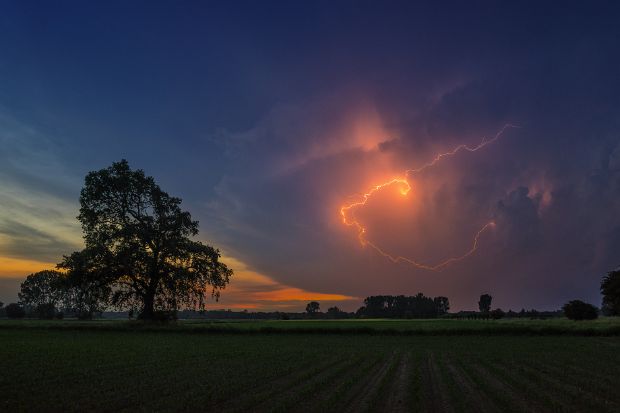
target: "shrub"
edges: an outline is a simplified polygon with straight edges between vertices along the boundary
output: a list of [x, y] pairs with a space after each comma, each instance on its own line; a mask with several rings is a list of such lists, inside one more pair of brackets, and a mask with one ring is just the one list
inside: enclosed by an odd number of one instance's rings
[[491, 311], [490, 314], [491, 318], [494, 319], [500, 319], [504, 317], [505, 316], [505, 312], [499, 308], [496, 309]]
[[150, 319], [144, 318], [141, 312], [137, 319], [148, 321], [152, 321], [157, 322], [164, 323], [177, 320], [177, 312], [173, 310], [157, 310], [153, 312], [153, 313]]
[[563, 310], [566, 317], [572, 320], [592, 320], [598, 318], [598, 311], [596, 307], [592, 305], [579, 300], [572, 300], [563, 306], [562, 310]]
[[44, 304], [40, 304], [35, 308], [35, 312], [38, 318], [41, 319], [45, 319], [49, 320], [54, 318], [56, 314], [56, 310], [54, 305], [50, 303], [46, 303]]
[[15, 319], [20, 319], [25, 317], [25, 311], [21, 305], [15, 303], [11, 303], [5, 307], [5, 311], [8, 318]]

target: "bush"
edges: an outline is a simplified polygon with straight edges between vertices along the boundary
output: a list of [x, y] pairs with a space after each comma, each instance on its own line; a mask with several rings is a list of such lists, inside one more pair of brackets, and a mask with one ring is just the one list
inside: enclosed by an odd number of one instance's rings
[[35, 308], [35, 312], [38, 318], [41, 319], [45, 319], [49, 320], [54, 319], [56, 314], [56, 310], [54, 305], [50, 303], [46, 303], [44, 304], [40, 304]]
[[8, 318], [15, 319], [20, 319], [25, 317], [25, 311], [21, 305], [15, 303], [11, 303], [5, 307], [5, 311]]
[[494, 319], [500, 319], [504, 317], [505, 316], [505, 312], [502, 310], [498, 308], [496, 309], [491, 311], [490, 314], [491, 318]]
[[157, 322], [164, 323], [177, 320], [177, 312], [173, 310], [155, 310], [151, 318], [144, 318], [142, 314], [139, 314], [138, 319], [141, 320]]
[[592, 305], [579, 300], [572, 300], [563, 306], [562, 310], [563, 310], [566, 317], [572, 320], [592, 320], [598, 318], [598, 309]]

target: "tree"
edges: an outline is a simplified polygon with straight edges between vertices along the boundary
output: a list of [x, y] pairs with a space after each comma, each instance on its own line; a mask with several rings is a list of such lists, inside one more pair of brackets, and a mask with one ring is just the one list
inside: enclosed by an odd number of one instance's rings
[[481, 295], [478, 303], [480, 312], [484, 313], [488, 313], [490, 311], [492, 299], [492, 296], [488, 294], [485, 294]]
[[311, 301], [313, 302], [308, 303], [306, 307], [306, 311], [308, 315], [312, 316], [319, 312], [320, 310], [320, 304], [317, 302], [315, 301]]
[[491, 319], [500, 319], [504, 317], [506, 315], [504, 311], [499, 308], [493, 310], [489, 312]]
[[437, 311], [438, 315], [442, 315], [447, 314], [450, 308], [449, 301], [447, 297], [439, 296], [440, 297], [435, 297], [433, 300], [435, 304]]
[[20, 305], [16, 303], [10, 303], [12, 304], [8, 304], [5, 308], [5, 311], [8, 318], [15, 319], [20, 319], [25, 317], [25, 312], [24, 308]]
[[96, 265], [96, 257], [91, 256], [91, 251], [87, 249], [73, 253], [69, 256], [65, 256], [64, 262], [59, 265], [68, 270], [66, 275], [63, 279], [63, 285], [65, 292], [65, 306], [68, 311], [76, 314], [79, 319], [92, 319], [94, 314], [103, 311], [110, 302], [112, 290], [105, 275], [96, 272], [102, 268]]
[[18, 296], [21, 304], [34, 307], [38, 314], [40, 308], [45, 314], [49, 314], [49, 307], [54, 308], [62, 298], [61, 273], [53, 270], [44, 270], [27, 276], [26, 280], [21, 283], [20, 290]]
[[616, 270], [608, 272], [601, 282], [601, 292], [603, 296], [602, 308], [605, 315], [620, 315], [620, 268], [616, 269]]
[[562, 309], [566, 317], [572, 320], [590, 320], [598, 318], [598, 311], [596, 307], [592, 305], [579, 300], [572, 300], [564, 305]]
[[125, 159], [104, 169], [87, 174], [80, 198], [80, 213], [78, 218], [82, 225], [85, 247], [79, 260], [73, 260], [74, 254], [65, 257], [59, 267], [72, 272], [78, 269], [76, 262], [84, 259], [89, 281], [97, 281], [97, 285], [112, 287], [111, 304], [122, 308], [141, 307], [140, 318], [153, 320], [156, 311], [175, 312], [182, 306], [203, 310], [209, 294], [216, 299], [228, 283], [233, 272], [220, 259], [220, 252], [212, 247], [191, 239], [198, 234], [198, 222], [193, 220], [189, 212], [181, 210], [181, 199], [169, 195], [141, 170], [132, 170]]
[[343, 311], [336, 306], [328, 308], [327, 313], [326, 313], [328, 318], [334, 319], [339, 318], [344, 318], [347, 314], [347, 313]]

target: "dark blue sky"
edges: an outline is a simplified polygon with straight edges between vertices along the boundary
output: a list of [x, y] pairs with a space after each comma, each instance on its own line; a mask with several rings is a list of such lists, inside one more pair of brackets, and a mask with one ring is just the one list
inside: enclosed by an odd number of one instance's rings
[[[0, 299], [11, 300], [18, 279], [40, 265], [52, 264], [79, 245], [80, 230], [74, 218], [83, 175], [123, 158], [155, 177], [165, 190], [186, 200], [184, 204], [201, 223], [201, 237], [222, 248], [226, 255], [272, 281], [279, 288], [295, 288], [310, 293], [362, 297], [373, 293], [449, 295], [456, 308], [473, 308], [480, 292], [492, 292], [498, 306], [555, 308], [571, 297], [599, 303], [598, 286], [602, 273], [620, 264], [620, 27], [620, 11], [614, 2], [453, 2], [119, 2], [13, 2], [0, 4], [0, 222], [0, 276], [13, 280], [0, 282]], [[475, 144], [507, 123], [519, 124], [487, 151], [451, 159], [415, 185], [425, 190], [418, 203], [404, 206], [404, 221], [390, 223], [393, 205], [380, 204], [367, 218], [372, 240], [424, 261], [452, 256], [469, 247], [473, 231], [491, 218], [499, 224], [497, 230], [483, 238], [477, 254], [439, 274], [392, 263], [356, 243], [356, 231], [341, 224], [338, 209], [348, 198], [462, 143]], [[230, 306], [250, 303], [257, 286], [243, 287], [240, 281]], [[262, 307], [279, 305], [265, 298]], [[292, 300], [285, 305], [304, 307]]]

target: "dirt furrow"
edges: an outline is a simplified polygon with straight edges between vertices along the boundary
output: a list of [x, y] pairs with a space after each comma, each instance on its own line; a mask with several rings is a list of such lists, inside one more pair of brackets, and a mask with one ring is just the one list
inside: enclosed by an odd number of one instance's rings
[[490, 390], [499, 394], [508, 400], [508, 406], [499, 406], [501, 411], [509, 410], [523, 412], [546, 412], [547, 410], [541, 404], [529, 399], [528, 395], [502, 380], [495, 374], [478, 363], [472, 363], [471, 365], [473, 370], [481, 377]]
[[287, 395], [293, 395], [293, 398], [285, 399], [280, 403], [267, 410], [270, 411], [276, 411], [291, 412], [296, 411], [301, 412], [318, 410], [317, 406], [323, 405], [330, 395], [339, 392], [345, 382], [347, 377], [356, 375], [370, 368], [374, 362], [358, 358], [354, 360], [350, 360], [335, 370], [327, 371], [315, 376], [296, 386], [286, 390]]
[[268, 380], [257, 386], [243, 389], [242, 397], [238, 392], [236, 397], [231, 399], [221, 400], [209, 408], [214, 411], [245, 411], [248, 407], [255, 411], [263, 404], [273, 400], [275, 396], [283, 391], [292, 391], [296, 387], [304, 384], [311, 379], [322, 375], [345, 364], [348, 360], [342, 359], [331, 358], [312, 367], [304, 365], [299, 369], [271, 380]]
[[468, 405], [473, 406], [475, 411], [482, 413], [501, 411], [486, 395], [482, 393], [476, 384], [472, 382], [470, 378], [458, 367], [454, 363], [449, 357], [446, 361], [446, 366], [449, 372], [459, 387], [465, 395]]
[[409, 383], [411, 375], [411, 371], [410, 367], [411, 359], [410, 353], [405, 353], [400, 359], [394, 381], [390, 389], [388, 397], [386, 401], [384, 411], [396, 413], [404, 412], [408, 411], [408, 405], [407, 407]]
[[[590, 409], [595, 408], [599, 409], [603, 408], [607, 411], [620, 411], [620, 407], [611, 400], [601, 398], [600, 396], [576, 383], [571, 381], [569, 376], [560, 370], [554, 369], [546, 364], [538, 367], [529, 366], [523, 366], [523, 369], [533, 374], [538, 374], [544, 383], [546, 388], [551, 390], [551, 393], [555, 395], [560, 399], [564, 400], [572, 398], [576, 404], [582, 406], [583, 409]], [[573, 410], [579, 410], [578, 406], [572, 405]]]
[[574, 407], [566, 401], [553, 397], [548, 388], [536, 382], [540, 380], [538, 372], [529, 371], [524, 367], [522, 363], [516, 363], [498, 362], [493, 365], [507, 376], [514, 379], [520, 387], [523, 387], [520, 392], [523, 397], [533, 398], [534, 402], [541, 405], [543, 402], [551, 406], [545, 410], [562, 411], [574, 411]]
[[360, 381], [357, 386], [355, 386], [349, 394], [347, 406], [342, 411], [356, 413], [358, 412], [367, 411], [369, 407], [373, 397], [376, 393], [381, 383], [388, 371], [397, 356], [395, 352], [394, 352], [382, 362], [379, 367], [360, 380], [369, 379], [368, 381]]
[[448, 399], [448, 391], [446, 385], [441, 378], [435, 358], [434, 353], [429, 353], [427, 358], [425, 367], [423, 371], [423, 382], [425, 388], [423, 392], [423, 400], [424, 410], [428, 412], [453, 412], [454, 410]]

